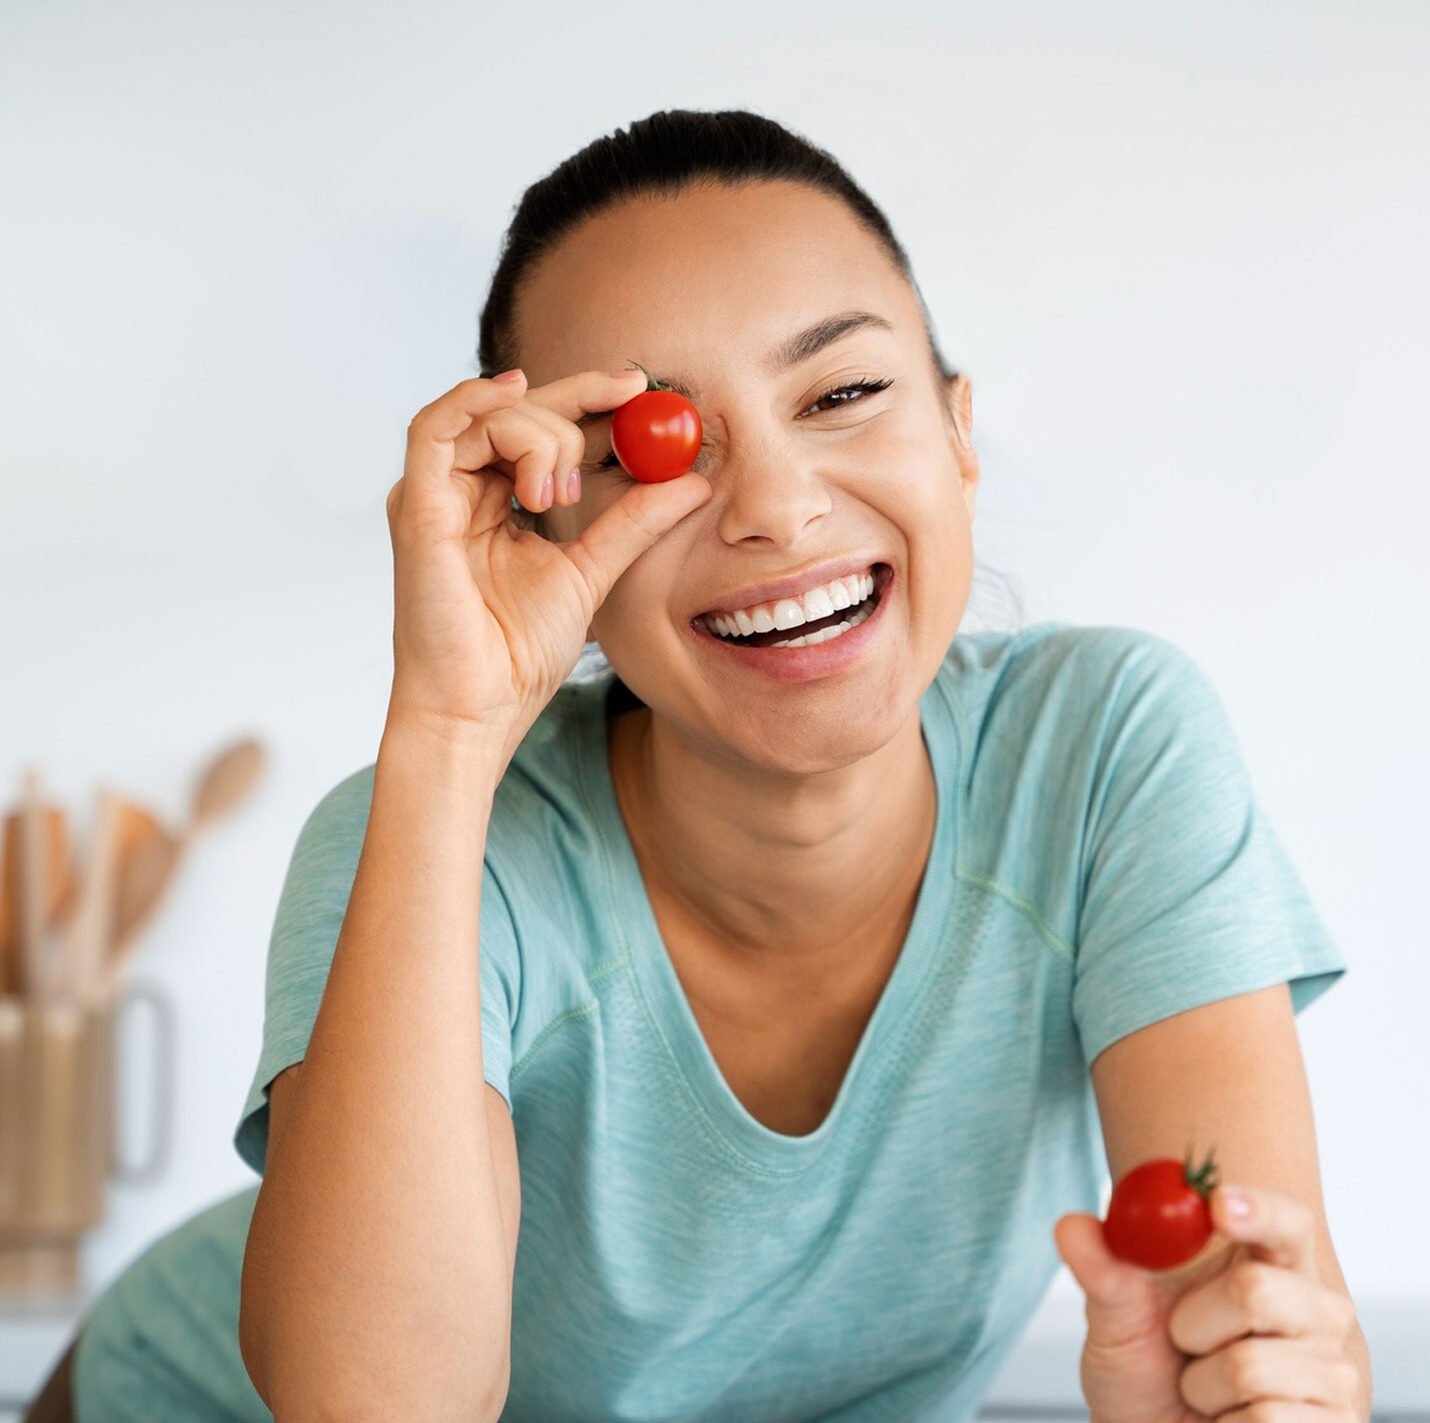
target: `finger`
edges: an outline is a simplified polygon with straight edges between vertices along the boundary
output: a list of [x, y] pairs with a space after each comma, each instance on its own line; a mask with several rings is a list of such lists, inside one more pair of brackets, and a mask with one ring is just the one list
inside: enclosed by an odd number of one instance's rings
[[[1214, 1224], [1224, 1235], [1248, 1248], [1254, 1257], [1272, 1264], [1319, 1276], [1316, 1267], [1315, 1216], [1303, 1202], [1282, 1192], [1224, 1185], [1212, 1190], [1211, 1205]], [[1229, 1209], [1232, 1193], [1245, 1199], [1251, 1208], [1248, 1217], [1233, 1216]]]
[[532, 401], [528, 401], [522, 409], [553, 432], [558, 442], [558, 452], [554, 466], [553, 503], [566, 506], [571, 503], [568, 483], [571, 470], [579, 467], [584, 456], [585, 440], [582, 430], [566, 418]]
[[1191, 1361], [1182, 1368], [1178, 1383], [1183, 1401], [1198, 1414], [1213, 1418], [1258, 1401], [1297, 1402], [1339, 1409], [1348, 1408], [1355, 1400], [1356, 1372], [1349, 1360], [1300, 1340], [1254, 1337], [1236, 1342], [1207, 1357]]
[[1353, 1322], [1354, 1310], [1348, 1299], [1312, 1277], [1259, 1261], [1245, 1259], [1178, 1297], [1167, 1318], [1168, 1338], [1184, 1353], [1203, 1357], [1248, 1334], [1306, 1338], [1318, 1337], [1343, 1343]]
[[1124, 1310], [1135, 1311], [1151, 1297], [1144, 1271], [1113, 1256], [1107, 1247], [1100, 1220], [1086, 1212], [1063, 1215], [1055, 1224], [1053, 1233], [1055, 1245], [1073, 1277], [1086, 1296], [1089, 1322], [1096, 1313], [1108, 1321], [1115, 1321]]
[[530, 510], [538, 512], [548, 507], [551, 501], [544, 496], [546, 481], [554, 472], [561, 455], [561, 439], [547, 422], [524, 404], [519, 407], [498, 411], [470, 429], [461, 443], [459, 468], [469, 473], [489, 469], [510, 479], [516, 496]]
[[532, 389], [527, 397], [532, 403], [541, 405], [573, 423], [583, 416], [612, 410], [646, 389], [646, 377], [640, 370], [618, 372], [584, 371]]
[[408, 488], [417, 490], [419, 495], [438, 490], [454, 468], [455, 440], [480, 418], [510, 407], [522, 398], [526, 388], [524, 373], [509, 381], [480, 378], [465, 380], [419, 410], [409, 423], [403, 476], [410, 481]]
[[708, 500], [712, 492], [709, 482], [701, 475], [690, 472], [664, 483], [635, 485], [596, 517], [577, 538], [559, 545], [584, 577], [591, 597], [591, 615], [603, 603], [615, 581], [647, 549], [669, 529]]

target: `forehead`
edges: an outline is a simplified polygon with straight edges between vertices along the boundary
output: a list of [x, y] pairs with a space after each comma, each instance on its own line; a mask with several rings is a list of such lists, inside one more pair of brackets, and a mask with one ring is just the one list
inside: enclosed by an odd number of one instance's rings
[[517, 356], [533, 386], [582, 369], [614, 369], [634, 360], [655, 370], [707, 370], [717, 352], [721, 363], [758, 360], [792, 330], [837, 311], [862, 308], [888, 317], [899, 334], [919, 339], [921, 316], [912, 290], [885, 247], [838, 198], [792, 183], [760, 182], [737, 188], [721, 185], [686, 188], [673, 195], [640, 195], [595, 215], [570, 233], [530, 271], [518, 295], [514, 319]]

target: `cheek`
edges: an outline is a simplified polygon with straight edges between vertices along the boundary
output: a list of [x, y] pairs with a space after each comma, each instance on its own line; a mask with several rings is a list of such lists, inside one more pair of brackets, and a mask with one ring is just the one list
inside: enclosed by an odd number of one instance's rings
[[964, 507], [958, 492], [960, 484], [956, 462], [941, 429], [925, 423], [911, 421], [901, 426], [891, 425], [877, 432], [871, 430], [868, 443], [852, 454], [861, 489], [870, 503], [876, 503], [888, 516], [908, 529], [913, 520], [921, 524], [932, 519], [940, 527], [958, 516], [953, 504]]
[[633, 654], [638, 658], [643, 647], [653, 644], [665, 635], [662, 630], [669, 621], [668, 609], [672, 590], [680, 581], [680, 562], [659, 542], [643, 554], [618, 577], [610, 592], [593, 616], [591, 626], [594, 635], [610, 652]]

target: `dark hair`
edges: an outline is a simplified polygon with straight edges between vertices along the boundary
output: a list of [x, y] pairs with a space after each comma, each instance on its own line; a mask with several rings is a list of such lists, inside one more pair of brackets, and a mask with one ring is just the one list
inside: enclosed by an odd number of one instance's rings
[[879, 240], [920, 301], [934, 373], [946, 380], [955, 374], [938, 349], [929, 312], [913, 276], [910, 261], [882, 211], [854, 181], [833, 156], [773, 120], [746, 110], [705, 111], [678, 109], [658, 112], [591, 142], [525, 191], [509, 224], [480, 319], [478, 357], [480, 373], [489, 376], [516, 364], [512, 322], [521, 283], [537, 262], [582, 221], [638, 193], [672, 193], [696, 183], [739, 186], [760, 181], [795, 182], [834, 196]]
[[[479, 321], [478, 367], [485, 377], [518, 364], [513, 319], [521, 285], [536, 264], [580, 223], [627, 198], [646, 193], [673, 194], [692, 184], [741, 186], [760, 181], [797, 182], [841, 200], [882, 246], [909, 284], [921, 307], [932, 370], [941, 383], [957, 374], [939, 350], [930, 313], [914, 277], [908, 256], [882, 211], [831, 154], [773, 120], [747, 110], [674, 110], [659, 111], [591, 142], [527, 188], [516, 207], [503, 241]], [[546, 535], [543, 519], [513, 502], [513, 516], [519, 524]]]

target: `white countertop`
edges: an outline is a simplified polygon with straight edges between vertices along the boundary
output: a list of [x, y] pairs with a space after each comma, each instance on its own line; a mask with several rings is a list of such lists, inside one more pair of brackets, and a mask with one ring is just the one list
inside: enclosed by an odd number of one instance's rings
[[[1086, 1418], [1078, 1383], [1078, 1365], [1084, 1325], [1080, 1300], [1050, 1296], [1043, 1304], [997, 1378], [988, 1398], [988, 1418]], [[1430, 1302], [1406, 1300], [1360, 1303], [1359, 1314], [1370, 1345], [1375, 1386], [1374, 1402], [1375, 1418], [1413, 1416], [1430, 1420]], [[0, 1423], [20, 1416], [13, 1410], [17, 1399], [30, 1400], [68, 1343], [85, 1305], [71, 1304], [0, 1314]]]

